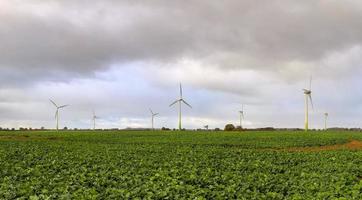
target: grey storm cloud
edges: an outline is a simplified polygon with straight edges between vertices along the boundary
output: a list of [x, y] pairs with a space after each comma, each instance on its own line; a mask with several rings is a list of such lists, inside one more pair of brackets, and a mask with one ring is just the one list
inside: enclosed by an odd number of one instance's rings
[[[177, 122], [175, 109], [167, 107], [178, 94], [178, 82], [184, 83], [184, 94], [195, 109], [185, 110], [185, 123], [190, 127], [197, 127], [208, 122], [220, 127], [239, 118], [237, 112], [242, 102], [246, 104], [247, 119], [246, 124], [250, 126], [278, 126], [299, 127], [303, 121], [303, 88], [310, 74], [314, 77], [313, 93], [318, 112], [330, 111], [332, 124], [338, 125], [355, 126], [359, 124], [362, 96], [356, 90], [362, 71], [362, 2], [351, 0], [274, 0], [227, 0], [223, 1], [211, 0], [192, 1], [188, 0], [151, 0], [147, 1], [133, 0], [102, 0], [97, 1], [79, 0], [0, 0], [0, 114], [1, 124], [11, 127], [40, 125], [50, 127], [54, 125], [54, 109], [47, 98], [51, 98], [58, 102], [73, 104], [62, 113], [63, 124], [74, 127], [88, 127], [92, 108], [102, 117], [103, 127], [147, 126], [149, 122], [148, 107], [162, 114], [158, 126], [172, 126]], [[314, 117], [319, 119], [317, 111]], [[350, 121], [352, 115], [355, 121]]]
[[124, 63], [136, 61], [167, 63], [172, 63], [181, 58], [188, 58], [202, 61], [207, 66], [215, 66], [225, 68], [240, 68], [280, 70], [290, 66], [285, 64], [293, 61], [304, 62], [315, 62], [334, 52], [344, 51], [360, 45], [362, 40], [362, 3], [358, 1], [319, 0], [291, 1], [208, 1], [95, 1], [91, 3], [87, 1], [44, 1], [33, 0], [29, 1], [0, 1], [0, 72], [20, 77], [29, 72], [36, 80], [43, 74], [53, 73], [58, 71], [76, 74], [90, 74], [94, 71], [105, 69], [115, 63]]

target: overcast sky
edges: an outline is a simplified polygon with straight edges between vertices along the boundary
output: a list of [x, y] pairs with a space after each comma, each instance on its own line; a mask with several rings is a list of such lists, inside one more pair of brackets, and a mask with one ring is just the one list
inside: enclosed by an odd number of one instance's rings
[[323, 128], [323, 113], [329, 112], [329, 126], [362, 127], [362, 36], [362, 1], [348, 0], [277, 0], [273, 1], [267, 0], [201, 0], [197, 1], [181, 0], [151, 0], [147, 1], [129, 0], [107, 0], [97, 1], [75, 0], [27, 0], [0, 0], [0, 127], [38, 127], [55, 128], [55, 107], [49, 102], [49, 97], [59, 104], [71, 104], [60, 111], [60, 126], [87, 128], [91, 127], [92, 108], [100, 118], [96, 121], [99, 128], [151, 127], [149, 108], [160, 113], [155, 122], [156, 127], [166, 126], [172, 128], [177, 127], [177, 107], [168, 107], [178, 96], [178, 83], [183, 83], [184, 97], [194, 108], [183, 107], [184, 128], [198, 128], [207, 124], [212, 128], [218, 127], [223, 128], [226, 123], [238, 123], [241, 104], [245, 104], [245, 127], [304, 127], [304, 97], [302, 89], [308, 86], [308, 77], [313, 76], [313, 93], [314, 109], [311, 113], [311, 128]]

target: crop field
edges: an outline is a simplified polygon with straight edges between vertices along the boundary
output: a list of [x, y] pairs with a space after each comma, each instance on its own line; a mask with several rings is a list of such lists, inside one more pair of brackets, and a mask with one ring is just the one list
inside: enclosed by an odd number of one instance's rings
[[171, 199], [338, 199], [362, 199], [362, 133], [354, 132], [229, 132], [191, 132], [131, 131], [82, 131], [50, 132], [44, 131], [43, 132], [0, 132], [0, 199]]

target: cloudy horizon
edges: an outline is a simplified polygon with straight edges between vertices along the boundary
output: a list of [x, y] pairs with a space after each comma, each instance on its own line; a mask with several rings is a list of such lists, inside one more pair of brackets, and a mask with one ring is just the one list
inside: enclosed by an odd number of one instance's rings
[[304, 121], [304, 97], [302, 89], [308, 87], [309, 76], [313, 77], [313, 93], [314, 109], [310, 114], [311, 128], [324, 128], [324, 112], [329, 112], [328, 127], [362, 127], [362, 94], [357, 87], [361, 84], [362, 66], [362, 2], [349, 0], [341, 2], [336, 0], [247, 1], [174, 1], [154, 0], [145, 2], [136, 0], [115, 1], [111, 0], [88, 2], [83, 0], [69, 1], [40, 1], [0, 0], [0, 127], [38, 127], [55, 128], [55, 109], [48, 99], [52, 99], [59, 104], [71, 104], [60, 112], [60, 127], [79, 128], [90, 128], [93, 108], [99, 117], [96, 128], [151, 127], [149, 108], [161, 114], [155, 121], [155, 127], [177, 128], [177, 107], [168, 107], [178, 96], [178, 84], [183, 83], [184, 97], [194, 108], [183, 108], [183, 128], [200, 128], [207, 124], [212, 128], [222, 128], [228, 123], [238, 124], [241, 104], [245, 105], [245, 128], [272, 127], [302, 128]]

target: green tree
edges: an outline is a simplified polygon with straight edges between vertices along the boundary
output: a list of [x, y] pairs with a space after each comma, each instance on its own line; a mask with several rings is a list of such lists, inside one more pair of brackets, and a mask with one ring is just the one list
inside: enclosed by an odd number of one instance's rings
[[224, 131], [231, 131], [235, 130], [235, 126], [232, 124], [227, 124], [224, 129]]

